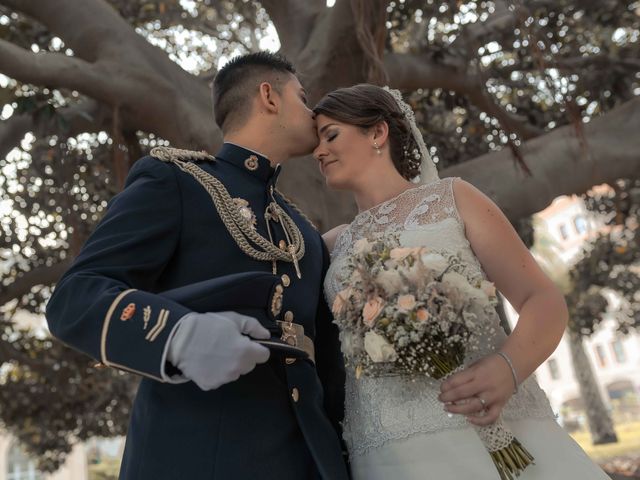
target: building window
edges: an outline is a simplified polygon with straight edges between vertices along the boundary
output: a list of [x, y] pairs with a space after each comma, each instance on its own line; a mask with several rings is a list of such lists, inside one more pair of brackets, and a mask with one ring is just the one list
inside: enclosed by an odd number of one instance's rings
[[588, 231], [588, 226], [587, 222], [585, 218], [581, 216], [576, 216], [573, 221], [575, 229], [578, 234], [584, 234]]
[[569, 236], [568, 231], [566, 224], [561, 224], [560, 223], [559, 228], [560, 235], [563, 240], [567, 240]]
[[42, 480], [44, 475], [37, 469], [33, 460], [29, 458], [23, 449], [18, 444], [14, 442], [9, 450], [7, 458], [7, 464], [8, 468], [7, 473], [7, 480]]
[[557, 380], [560, 378], [560, 374], [558, 364], [556, 360], [557, 359], [552, 358], [547, 361], [550, 375], [553, 380]]
[[596, 354], [598, 359], [598, 363], [600, 367], [605, 367], [607, 363], [604, 348], [600, 345], [596, 345], [595, 348]]
[[625, 355], [624, 347], [621, 340], [619, 340], [619, 339], [612, 343], [612, 349], [617, 363], [625, 363], [626, 361], [626, 353]]

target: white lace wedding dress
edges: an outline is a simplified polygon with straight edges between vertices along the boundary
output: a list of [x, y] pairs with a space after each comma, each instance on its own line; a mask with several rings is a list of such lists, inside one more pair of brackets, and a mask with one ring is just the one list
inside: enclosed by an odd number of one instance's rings
[[[476, 432], [461, 415], [448, 416], [437, 398], [439, 391], [428, 379], [413, 380], [397, 376], [374, 378], [363, 376], [356, 380], [354, 372], [347, 370], [344, 434], [349, 451], [354, 480], [428, 479], [449, 480], [498, 480], [498, 473]], [[346, 286], [341, 281], [345, 260], [355, 242], [361, 238], [372, 238], [389, 233], [399, 234], [402, 246], [412, 247], [421, 246], [458, 253], [466, 261], [469, 276], [485, 276], [465, 236], [464, 227], [456, 208], [452, 189], [453, 179], [448, 178], [413, 188], [369, 210], [360, 213], [339, 235], [332, 253], [332, 262], [325, 280], [325, 292], [330, 306], [338, 292]], [[518, 393], [511, 398], [502, 413], [503, 421], [534, 457], [536, 463], [526, 468], [518, 479], [525, 480], [605, 479], [609, 478], [557, 424], [545, 394], [531, 376], [520, 385]], [[506, 337], [496, 314], [488, 319], [499, 333], [484, 343], [483, 356], [498, 349]]]

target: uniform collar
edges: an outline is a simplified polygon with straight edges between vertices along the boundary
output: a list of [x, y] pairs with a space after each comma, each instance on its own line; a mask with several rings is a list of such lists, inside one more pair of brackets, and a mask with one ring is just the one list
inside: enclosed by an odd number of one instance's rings
[[263, 155], [254, 151], [226, 141], [215, 156], [215, 157], [240, 169], [249, 174], [265, 181], [274, 181], [278, 174], [280, 169], [271, 167], [269, 160]]

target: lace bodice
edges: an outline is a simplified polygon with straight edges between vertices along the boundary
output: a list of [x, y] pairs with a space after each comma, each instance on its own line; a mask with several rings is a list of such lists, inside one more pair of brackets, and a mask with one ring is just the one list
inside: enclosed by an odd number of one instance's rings
[[[336, 294], [346, 286], [341, 280], [346, 258], [356, 241], [361, 238], [371, 239], [391, 233], [399, 234], [401, 245], [407, 247], [425, 246], [435, 250], [458, 254], [465, 261], [467, 278], [486, 277], [465, 235], [464, 226], [456, 207], [453, 192], [453, 178], [447, 178], [413, 188], [358, 215], [338, 236], [332, 255], [332, 261], [325, 280], [325, 292], [329, 305], [333, 304]], [[457, 428], [466, 428], [468, 424], [462, 415], [448, 417], [437, 398], [439, 387], [430, 379], [412, 379], [396, 376], [374, 378], [363, 376], [356, 380], [354, 372], [347, 370], [344, 435], [351, 455], [361, 454], [392, 439], [404, 438], [416, 433], [425, 433]], [[512, 397], [503, 411], [504, 420], [528, 417], [553, 417], [548, 400], [532, 377], [522, 383], [517, 394]], [[470, 362], [499, 348], [506, 336], [500, 325], [498, 314], [494, 313], [487, 319], [494, 334], [483, 340], [481, 351], [466, 360]]]

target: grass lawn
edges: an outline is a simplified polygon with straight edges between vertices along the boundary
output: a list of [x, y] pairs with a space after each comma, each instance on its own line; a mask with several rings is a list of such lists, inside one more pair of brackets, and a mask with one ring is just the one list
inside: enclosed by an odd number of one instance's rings
[[618, 442], [614, 443], [595, 446], [591, 444], [591, 438], [588, 430], [578, 431], [571, 434], [573, 438], [586, 452], [594, 461], [603, 461], [610, 458], [632, 454], [640, 454], [640, 422], [634, 422], [632, 423], [619, 424], [614, 427], [618, 437]]

